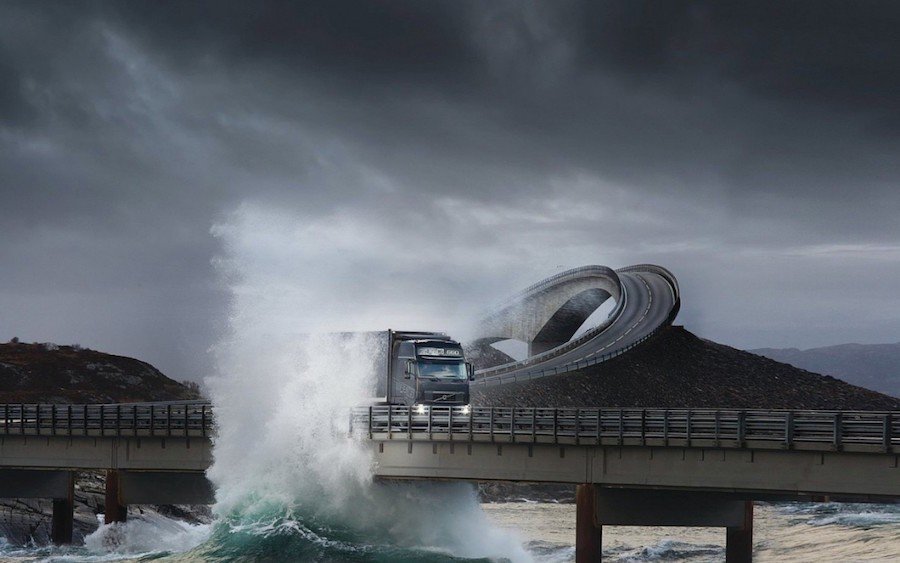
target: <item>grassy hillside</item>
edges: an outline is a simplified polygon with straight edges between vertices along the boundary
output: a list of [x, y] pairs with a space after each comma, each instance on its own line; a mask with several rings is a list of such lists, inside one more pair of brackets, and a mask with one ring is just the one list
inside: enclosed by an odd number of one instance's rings
[[107, 354], [74, 346], [58, 346], [51, 344], [0, 343], [0, 403], [83, 403], [181, 400], [199, 398], [196, 391], [164, 375], [150, 364], [131, 358]]

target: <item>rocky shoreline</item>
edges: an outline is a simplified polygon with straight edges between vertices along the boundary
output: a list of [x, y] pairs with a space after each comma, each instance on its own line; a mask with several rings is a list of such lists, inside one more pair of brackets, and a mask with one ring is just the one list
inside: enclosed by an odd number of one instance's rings
[[[45, 545], [50, 543], [52, 504], [50, 500], [40, 499], [1, 499], [0, 504], [0, 543], [5, 542], [12, 545]], [[103, 472], [93, 471], [82, 471], [76, 473], [74, 496], [75, 503], [73, 531], [73, 544], [79, 545], [84, 543], [84, 538], [97, 530], [101, 523], [104, 510], [105, 486], [105, 476]], [[203, 505], [133, 505], [129, 507], [129, 517], [141, 514], [164, 516], [177, 519], [193, 524], [209, 523], [213, 520], [210, 507]]]

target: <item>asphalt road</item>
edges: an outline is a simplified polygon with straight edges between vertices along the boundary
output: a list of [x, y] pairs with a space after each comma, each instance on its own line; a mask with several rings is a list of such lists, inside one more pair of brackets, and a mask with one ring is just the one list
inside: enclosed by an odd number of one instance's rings
[[545, 360], [538, 363], [530, 363], [522, 368], [483, 378], [489, 380], [501, 377], [504, 381], [513, 377], [536, 376], [549, 369], [559, 368], [593, 359], [599, 356], [627, 348], [665, 323], [675, 305], [675, 301], [671, 287], [661, 275], [647, 271], [640, 272], [618, 272], [625, 294], [625, 305], [619, 317], [604, 330], [578, 347], [558, 355], [551, 355]]

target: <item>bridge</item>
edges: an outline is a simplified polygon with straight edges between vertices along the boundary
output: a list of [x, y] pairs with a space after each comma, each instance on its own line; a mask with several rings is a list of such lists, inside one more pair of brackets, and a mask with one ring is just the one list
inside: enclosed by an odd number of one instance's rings
[[603, 408], [501, 408], [431, 407], [422, 415], [414, 407], [378, 406], [355, 410], [353, 431], [365, 438], [374, 453], [376, 475], [383, 478], [571, 483], [576, 486], [576, 561], [599, 561], [603, 525], [649, 525], [726, 527], [726, 561], [741, 562], [752, 560], [753, 501], [823, 500], [846, 501], [891, 501], [900, 499], [900, 413], [815, 411]]
[[0, 498], [52, 498], [51, 539], [58, 544], [71, 543], [73, 535], [74, 472], [78, 470], [102, 470], [106, 472], [105, 517], [107, 522], [122, 522], [127, 519], [127, 504], [206, 504], [214, 502], [214, 490], [204, 474], [212, 461], [211, 433], [213, 429], [212, 409], [207, 402], [188, 401], [183, 402], [81, 405], [19, 404], [0, 404]]
[[[350, 436], [372, 450], [375, 477], [386, 479], [412, 479], [570, 483], [577, 486], [577, 561], [599, 561], [603, 525], [725, 526], [727, 561], [749, 561], [752, 556], [752, 501], [811, 500], [893, 501], [900, 498], [900, 413], [884, 412], [604, 408], [528, 408], [426, 407], [424, 412], [405, 406], [375, 406], [353, 410]], [[124, 521], [128, 504], [199, 504], [213, 502], [213, 490], [203, 473], [212, 461], [213, 410], [206, 402], [105, 405], [0, 405], [0, 497], [53, 499], [52, 539], [63, 544], [72, 538], [73, 471], [90, 469], [107, 471], [106, 521]]]
[[[474, 345], [488, 345], [505, 339], [516, 339], [528, 343], [528, 357], [523, 360], [479, 370], [473, 385], [498, 385], [574, 371], [609, 360], [637, 346], [671, 323], [677, 315], [681, 301], [679, 285], [674, 275], [662, 266], [643, 264], [613, 270], [605, 266], [593, 265], [572, 269], [550, 277], [527, 288], [498, 305], [480, 321]], [[589, 317], [608, 299], [616, 301], [608, 319], [574, 339], [574, 335]]]

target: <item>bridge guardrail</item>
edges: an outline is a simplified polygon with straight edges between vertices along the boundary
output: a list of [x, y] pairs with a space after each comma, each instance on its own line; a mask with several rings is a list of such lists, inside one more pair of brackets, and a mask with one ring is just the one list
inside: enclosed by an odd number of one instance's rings
[[0, 436], [20, 435], [31, 436], [82, 436], [103, 437], [107, 436], [174, 437], [208, 437], [211, 433], [214, 423], [211, 405], [204, 401], [179, 401], [164, 403], [77, 404], [0, 404]]
[[498, 303], [490, 307], [485, 317], [489, 317], [498, 312], [513, 305], [524, 297], [543, 287], [552, 285], [566, 278], [576, 278], [582, 273], [591, 271], [598, 272], [615, 277], [617, 277], [617, 271], [607, 266], [593, 265], [587, 265], [560, 272], [533, 284]]
[[755, 410], [604, 408], [438, 407], [372, 406], [353, 409], [350, 432], [365, 433], [369, 439], [382, 440], [484, 442], [573, 445], [618, 445], [768, 449], [796, 449], [830, 451], [900, 452], [900, 412]]
[[[472, 382], [472, 385], [494, 386], [514, 382], [520, 382], [551, 375], [556, 375], [578, 370], [601, 363], [613, 358], [624, 354], [655, 336], [671, 324], [665, 323], [657, 327], [649, 333], [627, 346], [602, 354], [598, 354], [591, 358], [558, 367], [534, 370], [523, 373], [489, 375]], [[553, 351], [564, 348], [566, 352], [582, 344], [579, 339], [577, 344], [571, 345], [575, 340]]]

